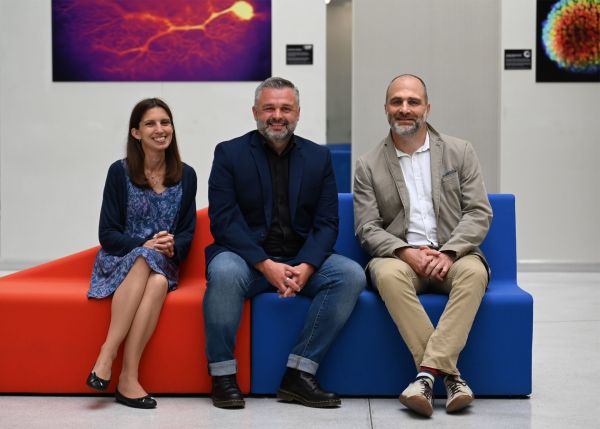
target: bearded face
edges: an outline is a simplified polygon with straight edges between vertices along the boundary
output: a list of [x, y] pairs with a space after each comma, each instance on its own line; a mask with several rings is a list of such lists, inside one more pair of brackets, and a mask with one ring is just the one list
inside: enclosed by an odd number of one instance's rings
[[300, 110], [296, 96], [294, 92], [291, 88], [264, 88], [261, 92], [253, 107], [253, 112], [256, 122], [258, 131], [270, 142], [277, 145], [281, 144], [285, 145], [293, 134], [299, 119]]

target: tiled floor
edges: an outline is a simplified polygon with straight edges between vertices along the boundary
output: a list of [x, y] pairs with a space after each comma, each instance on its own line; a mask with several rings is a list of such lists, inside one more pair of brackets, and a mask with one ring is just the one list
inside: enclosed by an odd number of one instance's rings
[[289, 404], [278, 403], [274, 398], [248, 398], [245, 410], [225, 411], [212, 407], [209, 397], [159, 397], [159, 408], [150, 411], [130, 409], [116, 404], [112, 398], [92, 396], [0, 396], [0, 428], [148, 428], [300, 428], [304, 429], [401, 428], [421, 427], [492, 428], [600, 428], [594, 402], [600, 397], [600, 273], [524, 273], [519, 276], [519, 284], [534, 296], [533, 393], [529, 399], [478, 399], [466, 412], [456, 415], [446, 415], [443, 400], [437, 400], [432, 420], [418, 417], [408, 411], [394, 398], [344, 398], [342, 408], [334, 410], [317, 410]]

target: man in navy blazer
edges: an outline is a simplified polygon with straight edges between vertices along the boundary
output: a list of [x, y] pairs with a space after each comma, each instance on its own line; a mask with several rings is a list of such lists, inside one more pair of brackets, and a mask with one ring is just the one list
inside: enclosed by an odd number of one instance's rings
[[209, 182], [209, 214], [214, 243], [206, 248], [207, 274], [207, 289], [204, 299], [206, 350], [210, 373], [213, 377], [212, 400], [214, 405], [221, 408], [243, 408], [245, 403], [236, 381], [237, 366], [233, 353], [244, 300], [259, 293], [275, 289], [283, 299], [299, 294], [311, 297], [312, 301], [304, 327], [288, 359], [287, 368], [277, 395], [279, 399], [322, 408], [339, 406], [342, 402], [335, 393], [322, 391], [315, 377], [318, 367], [333, 340], [348, 318], [366, 281], [362, 268], [351, 259], [332, 253], [338, 230], [338, 197], [329, 149], [293, 134], [300, 112], [298, 89], [290, 81], [272, 76], [256, 88], [253, 112], [258, 129], [235, 139], [217, 144]]

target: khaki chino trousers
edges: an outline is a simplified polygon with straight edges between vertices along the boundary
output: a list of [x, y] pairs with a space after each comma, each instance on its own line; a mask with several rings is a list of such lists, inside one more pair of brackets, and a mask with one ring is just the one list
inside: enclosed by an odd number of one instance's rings
[[[454, 262], [442, 283], [419, 278], [409, 265], [400, 259], [392, 258], [373, 258], [368, 266], [372, 283], [377, 289], [398, 329], [413, 356], [417, 369], [422, 366], [433, 368], [450, 375], [460, 375], [457, 365], [458, 358], [466, 343], [474, 319], [488, 284], [488, 275], [485, 265], [477, 255], [467, 255]], [[432, 323], [416, 295], [422, 293], [437, 293], [450, 295], [436, 328]]]

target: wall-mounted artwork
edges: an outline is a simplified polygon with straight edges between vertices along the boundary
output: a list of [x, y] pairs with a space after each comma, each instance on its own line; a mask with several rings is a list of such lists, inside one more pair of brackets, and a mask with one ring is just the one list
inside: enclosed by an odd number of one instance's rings
[[600, 0], [537, 0], [537, 29], [536, 82], [600, 82]]
[[271, 0], [52, 0], [53, 81], [262, 81], [271, 75]]

